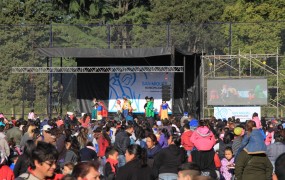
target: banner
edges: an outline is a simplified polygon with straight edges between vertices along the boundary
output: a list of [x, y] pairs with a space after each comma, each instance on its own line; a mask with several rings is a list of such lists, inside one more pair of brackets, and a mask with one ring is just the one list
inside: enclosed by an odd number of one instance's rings
[[[145, 98], [146, 96], [154, 98], [154, 107], [157, 113], [158, 113], [160, 109], [160, 105], [162, 104], [162, 85], [170, 85], [172, 90], [170, 91], [173, 92], [173, 73], [169, 73], [164, 73], [110, 73], [109, 80], [109, 104], [108, 108], [109, 112], [117, 112], [116, 101], [119, 100], [123, 103], [123, 96], [127, 97], [132, 103], [131, 105], [133, 109], [133, 113], [145, 113], [144, 106], [146, 102]], [[172, 109], [172, 92], [171, 94], [171, 100], [167, 102]]]
[[218, 119], [227, 119], [230, 117], [235, 116], [236, 120], [238, 117], [242, 123], [243, 122], [247, 120], [251, 120], [254, 112], [258, 113], [259, 117], [261, 116], [261, 107], [214, 107], [214, 116]]

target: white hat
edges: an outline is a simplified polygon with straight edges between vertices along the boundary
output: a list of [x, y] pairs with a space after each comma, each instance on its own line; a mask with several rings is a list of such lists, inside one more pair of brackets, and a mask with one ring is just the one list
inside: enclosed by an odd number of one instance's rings
[[42, 130], [45, 131], [50, 131], [52, 127], [49, 125], [44, 125]]

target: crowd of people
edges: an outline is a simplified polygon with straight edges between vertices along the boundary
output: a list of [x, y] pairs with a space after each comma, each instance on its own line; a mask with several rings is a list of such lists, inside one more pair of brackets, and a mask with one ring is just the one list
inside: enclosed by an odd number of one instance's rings
[[172, 180], [176, 179], [183, 180], [215, 179], [228, 180], [246, 180], [257, 179], [261, 180], [278, 179], [285, 179], [285, 136], [284, 121], [259, 119], [258, 114], [254, 113], [251, 119], [245, 122], [241, 122], [233, 117], [223, 120], [214, 118], [197, 120], [192, 116], [185, 115], [181, 117], [171, 116], [165, 119], [141, 116], [135, 117], [131, 120], [116, 120], [109, 118], [103, 118], [99, 121], [91, 118], [92, 114], [86, 114], [80, 118], [75, 117], [72, 113], [68, 113], [64, 118], [59, 117], [52, 119], [38, 119], [32, 110], [27, 120], [21, 118], [17, 120], [13, 117], [9, 119], [0, 113], [0, 179], [12, 180], [17, 179], [36, 180], [40, 179], [91, 180], [95, 179], [114, 180]]

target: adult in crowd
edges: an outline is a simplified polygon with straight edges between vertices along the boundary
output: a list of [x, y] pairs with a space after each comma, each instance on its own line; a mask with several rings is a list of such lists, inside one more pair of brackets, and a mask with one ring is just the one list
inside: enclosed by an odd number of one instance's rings
[[15, 177], [17, 177], [22, 174], [27, 172], [30, 164], [30, 157], [32, 156], [32, 152], [35, 148], [36, 146], [34, 141], [32, 140], [28, 140], [25, 145], [23, 149], [23, 154], [22, 154], [19, 156], [14, 168], [14, 173]]
[[86, 146], [87, 147], [85, 147], [81, 149], [80, 149], [79, 153], [80, 159], [81, 162], [92, 161], [94, 161], [98, 159], [98, 158], [95, 148], [92, 143], [93, 142], [88, 142]]
[[244, 129], [241, 127], [238, 127], [234, 128], [234, 139], [232, 145], [233, 155], [236, 155], [238, 151], [239, 147], [240, 148], [242, 141], [242, 137], [244, 133]]
[[241, 152], [238, 156], [235, 165], [235, 175], [237, 180], [257, 179], [260, 180], [269, 180], [272, 178], [273, 168], [272, 164], [268, 158], [265, 153], [253, 154], [249, 154], [245, 151], [241, 151]]
[[64, 163], [62, 164], [61, 165], [62, 168], [64, 164], [71, 162], [75, 164], [78, 162], [80, 157], [79, 156], [79, 151], [80, 147], [79, 142], [78, 142], [76, 137], [74, 136], [68, 136], [65, 141], [65, 146], [67, 151], [66, 152], [64, 158]]
[[256, 179], [254, 178], [261, 180], [271, 179], [273, 170], [273, 167], [271, 163], [266, 154], [266, 146], [264, 142], [264, 138], [262, 134], [259, 129], [256, 128], [256, 125], [254, 121], [251, 120], [247, 122], [246, 126], [247, 132], [244, 136], [242, 141], [241, 150], [236, 159], [235, 171], [235, 175], [237, 179], [237, 180], [248, 179]]
[[209, 176], [215, 179], [219, 177], [219, 173], [217, 171], [221, 166], [221, 162], [218, 156], [212, 148], [211, 150], [205, 151], [201, 151], [195, 150], [191, 152], [191, 154], [188, 159], [188, 162], [195, 162], [199, 166], [203, 176]]
[[22, 136], [22, 132], [19, 128], [21, 124], [19, 121], [16, 121], [14, 126], [10, 129], [7, 131], [6, 136], [7, 140], [10, 141], [12, 137], [13, 139], [16, 144], [16, 146], [20, 146], [20, 144]]
[[146, 139], [147, 151], [148, 165], [151, 167], [153, 167], [153, 164], [155, 155], [159, 153], [161, 149], [161, 147], [158, 142], [157, 139], [157, 137], [153, 134], [149, 134], [147, 138]]
[[27, 172], [20, 175], [16, 180], [20, 180], [24, 179], [31, 180], [41, 180], [49, 178], [51, 178], [55, 175], [56, 163], [56, 162], [58, 158], [58, 153], [56, 149], [52, 144], [44, 142], [39, 142], [36, 147], [32, 152], [32, 154], [30, 164], [30, 168]]
[[154, 180], [155, 178], [151, 169], [147, 164], [147, 153], [145, 149], [136, 144], [135, 144], [128, 146], [125, 154], [126, 160], [126, 164], [118, 169], [116, 180]]
[[168, 142], [169, 146], [168, 147], [161, 150], [154, 158], [154, 162], [153, 167], [155, 175], [159, 177], [159, 179], [164, 180], [171, 178], [173, 179], [177, 179], [178, 175], [178, 168], [181, 164], [185, 162], [186, 158], [186, 153], [183, 148], [180, 148], [181, 142], [180, 138], [178, 135], [174, 134], [173, 135], [169, 137]]
[[195, 163], [188, 163], [190, 162], [182, 164], [179, 168], [178, 175], [178, 179], [176, 180], [193, 180], [194, 177], [201, 175], [200, 167]]
[[73, 177], [77, 180], [100, 180], [100, 174], [98, 170], [98, 165], [93, 162], [89, 161], [87, 162], [81, 162], [77, 164], [74, 168], [72, 173], [72, 177]]
[[119, 155], [118, 162], [119, 160], [118, 167], [125, 165], [126, 161], [125, 157], [125, 153], [127, 149], [127, 148], [130, 144], [130, 138], [129, 138], [132, 134], [134, 130], [134, 128], [132, 124], [129, 124], [126, 128], [125, 130], [120, 130], [122, 131], [118, 132], [115, 138], [114, 148], [115, 147], [118, 151]]
[[278, 180], [282, 180], [285, 179], [285, 167], [284, 169], [285, 165], [285, 153], [282, 154], [276, 159], [275, 164], [275, 178], [276, 180], [276, 176]]
[[5, 126], [5, 124], [4, 123], [0, 121], [0, 144], [1, 156], [5, 157], [5, 158], [9, 157], [10, 153], [10, 149], [8, 143], [6, 139], [6, 136], [4, 132]]
[[284, 138], [281, 133], [282, 132], [278, 131], [274, 133], [274, 137], [275, 141], [274, 143], [269, 145], [268, 147], [267, 145], [267, 149], [266, 153], [274, 168], [275, 161], [281, 154], [285, 152], [285, 145]]

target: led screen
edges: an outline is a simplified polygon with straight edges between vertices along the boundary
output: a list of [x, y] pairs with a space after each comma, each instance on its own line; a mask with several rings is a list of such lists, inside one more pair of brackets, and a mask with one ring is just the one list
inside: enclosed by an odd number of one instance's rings
[[267, 79], [207, 79], [207, 104], [210, 105], [267, 105], [268, 90], [267, 87]]

